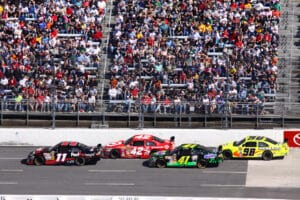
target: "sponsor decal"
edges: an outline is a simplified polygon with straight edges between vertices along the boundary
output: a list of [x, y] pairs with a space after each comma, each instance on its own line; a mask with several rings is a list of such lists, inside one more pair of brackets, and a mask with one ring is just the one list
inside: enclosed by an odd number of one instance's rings
[[284, 139], [287, 143], [289, 147], [300, 147], [300, 130], [295, 130], [293, 131], [284, 131]]
[[203, 156], [205, 157], [203, 158], [207, 159], [216, 158], [216, 154], [207, 154]]
[[298, 133], [294, 135], [293, 140], [294, 144], [297, 144], [295, 145], [300, 146], [300, 133]]

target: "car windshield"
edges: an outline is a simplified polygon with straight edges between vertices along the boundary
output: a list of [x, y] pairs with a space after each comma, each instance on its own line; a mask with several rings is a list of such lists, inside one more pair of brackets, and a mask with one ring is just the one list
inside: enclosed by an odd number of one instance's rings
[[271, 143], [275, 145], [279, 143], [269, 138], [266, 138], [266, 141]]
[[125, 141], [124, 144], [126, 145], [130, 143], [133, 137], [131, 137]]
[[61, 143], [56, 144], [55, 146], [49, 147], [49, 150], [52, 151], [56, 151], [58, 147], [58, 145], [59, 147]]
[[89, 150], [92, 148], [84, 144], [80, 143], [78, 143], [78, 147], [83, 150]]
[[173, 149], [170, 153], [171, 154], [176, 154], [178, 151], [179, 147], [177, 147]]
[[239, 141], [235, 141], [233, 144], [234, 146], [238, 146], [245, 142], [245, 138]]
[[153, 140], [158, 141], [158, 142], [163, 143], [164, 141], [164, 140], [158, 137], [154, 136], [153, 135]]

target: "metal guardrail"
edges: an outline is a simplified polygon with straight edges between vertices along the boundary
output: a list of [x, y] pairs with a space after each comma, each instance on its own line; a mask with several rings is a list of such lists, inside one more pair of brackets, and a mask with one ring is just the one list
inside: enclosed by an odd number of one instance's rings
[[198, 126], [207, 127], [207, 123], [211, 123], [212, 128], [233, 128], [241, 119], [247, 122], [251, 122], [257, 128], [261, 127], [261, 124], [270, 124], [271, 128], [273, 124], [282, 127], [288, 125], [288, 120], [292, 119], [294, 124], [300, 124], [300, 115], [289, 116], [290, 107], [299, 107], [300, 103], [291, 105], [280, 104], [273, 102], [266, 102], [262, 104], [245, 103], [225, 102], [222, 104], [211, 104], [205, 105], [200, 102], [182, 102], [178, 104], [171, 102], [168, 106], [161, 102], [157, 102], [154, 104], [140, 104], [139, 101], [126, 101], [122, 100], [100, 101], [95, 104], [90, 104], [87, 102], [80, 102], [76, 103], [68, 102], [52, 102], [41, 104], [35, 104], [38, 102], [30, 102], [24, 99], [22, 102], [8, 101], [2, 101], [0, 112], [0, 125], [5, 126], [14, 126], [16, 121], [20, 122], [27, 127], [35, 121], [41, 127], [42, 121], [51, 123], [51, 127], [56, 128], [59, 122], [61, 127], [64, 122], [63, 128], [71, 124], [71, 126], [81, 126], [83, 122], [92, 128], [99, 127], [108, 127], [110, 123], [119, 124], [114, 127], [124, 127], [125, 122], [127, 127], [145, 128], [143, 127], [161, 128], [159, 122], [163, 121], [169, 124], [177, 124], [176, 127], [180, 127], [184, 124], [191, 128], [194, 122]]

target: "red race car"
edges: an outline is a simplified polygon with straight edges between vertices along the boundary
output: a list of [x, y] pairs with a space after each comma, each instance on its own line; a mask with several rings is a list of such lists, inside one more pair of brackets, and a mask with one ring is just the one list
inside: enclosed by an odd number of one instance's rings
[[100, 160], [102, 147], [101, 148], [101, 144], [98, 144], [97, 147], [90, 147], [78, 142], [73, 141], [73, 142], [65, 141], [59, 143], [53, 147], [49, 147], [39, 148], [34, 151], [30, 152], [27, 158], [25, 163], [29, 165], [76, 165], [81, 166], [87, 164], [96, 164]]
[[102, 153], [102, 157], [105, 158], [114, 158], [112, 159], [121, 158], [135, 158], [148, 159], [152, 153], [162, 150], [172, 150], [174, 147], [174, 143], [175, 137], [173, 136], [168, 140], [162, 139], [158, 137], [151, 135], [146, 134], [142, 134], [140, 135], [135, 135], [126, 140], [121, 140], [104, 146]]

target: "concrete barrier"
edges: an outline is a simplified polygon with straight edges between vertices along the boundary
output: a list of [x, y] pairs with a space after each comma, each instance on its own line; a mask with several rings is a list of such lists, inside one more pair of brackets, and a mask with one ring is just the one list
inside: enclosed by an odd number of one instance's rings
[[238, 129], [229, 130], [209, 129], [143, 129], [139, 130], [131, 129], [98, 129], [62, 128], [53, 129], [35, 128], [0, 128], [0, 145], [12, 145], [41, 146], [50, 146], [62, 141], [76, 141], [81, 142], [87, 145], [96, 145], [100, 143], [103, 145], [119, 140], [128, 138], [135, 134], [151, 134], [166, 139], [170, 138], [171, 136], [175, 136], [175, 141], [176, 145], [184, 143], [199, 143], [208, 146], [214, 146], [234, 140], [239, 140], [246, 136], [252, 135], [257, 136], [267, 136], [277, 141], [282, 142], [283, 140], [283, 130], [277, 129], [270, 130]]
[[[114, 195], [106, 196], [82, 196], [76, 195], [78, 196], [72, 195], [1, 195], [0, 198], [2, 200], [29, 200], [27, 199], [34, 200], [42, 200], [40, 199], [47, 200], [75, 200], [73, 199], [80, 200], [232, 200], [233, 198], [216, 198], [210, 197], [212, 198], [206, 197], [175, 197], [153, 196], [118, 196]], [[269, 199], [247, 198], [235, 198], [233, 199], [236, 200], [269, 200]], [[284, 200], [282, 199], [276, 199], [279, 200]]]

